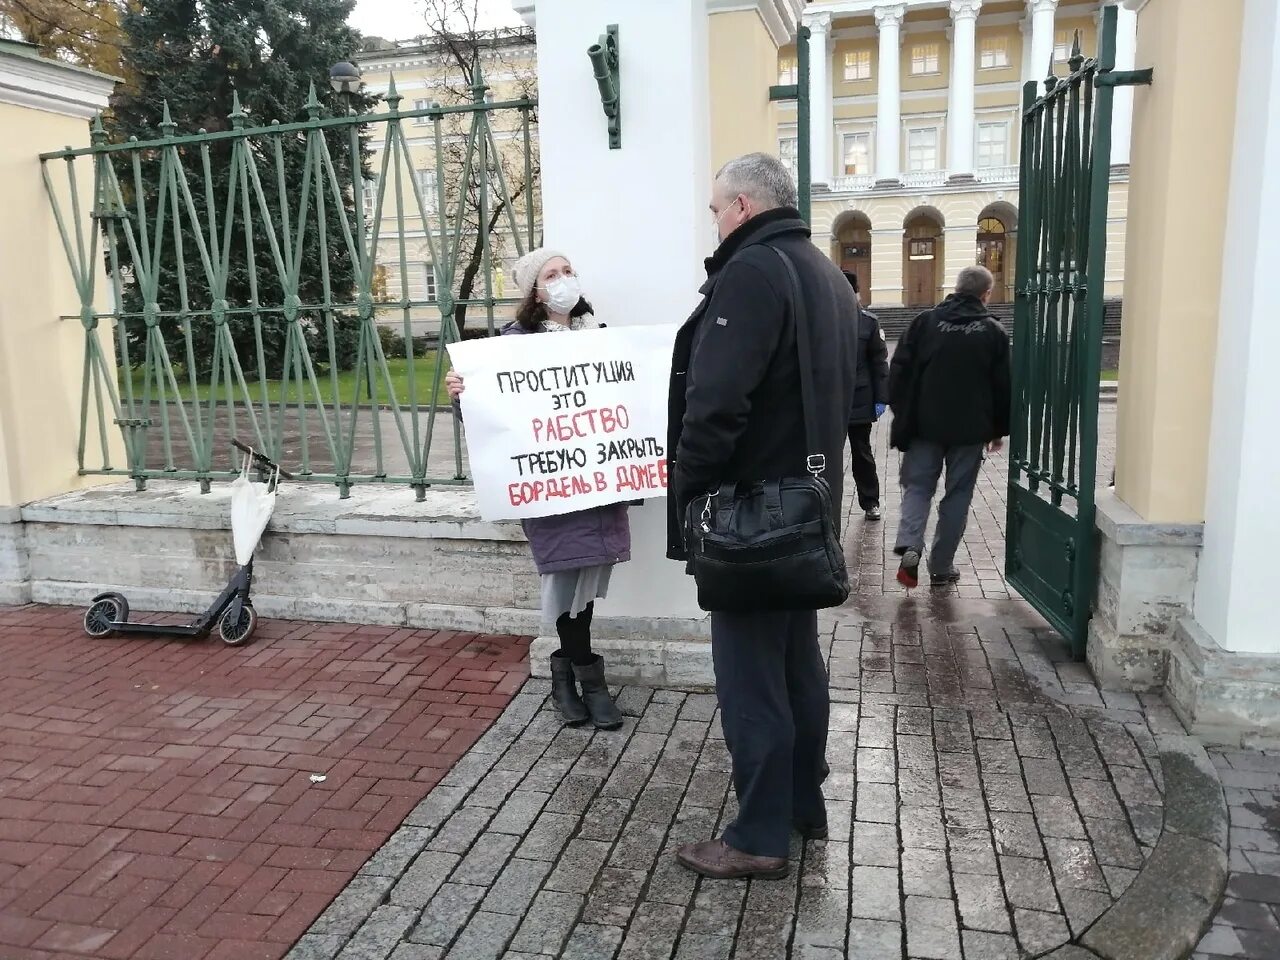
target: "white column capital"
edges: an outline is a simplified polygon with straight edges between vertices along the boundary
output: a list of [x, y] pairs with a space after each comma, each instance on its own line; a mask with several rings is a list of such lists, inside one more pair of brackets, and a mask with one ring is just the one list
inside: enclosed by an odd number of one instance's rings
[[1028, 13], [1034, 15], [1038, 13], [1055, 13], [1061, 0], [1026, 0]]
[[874, 8], [874, 15], [877, 27], [882, 29], [887, 26], [896, 28], [901, 26], [905, 18], [907, 7], [905, 3], [880, 5]]
[[983, 0], [951, 0], [950, 5], [950, 13], [953, 20], [966, 19], [976, 19], [978, 16], [983, 4]]
[[832, 26], [832, 14], [828, 11], [805, 13], [803, 19], [804, 24], [810, 29], [811, 33], [820, 33], [829, 34]]

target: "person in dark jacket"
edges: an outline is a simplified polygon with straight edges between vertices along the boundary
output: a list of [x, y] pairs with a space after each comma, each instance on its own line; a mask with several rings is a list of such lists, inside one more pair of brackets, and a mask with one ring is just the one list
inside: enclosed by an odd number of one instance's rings
[[[884, 414], [888, 404], [888, 354], [886, 341], [877, 315], [861, 307], [858, 300], [860, 317], [857, 329], [858, 377], [848, 428], [851, 457], [851, 471], [855, 482], [859, 504], [867, 521], [879, 521], [881, 517], [878, 471], [871, 442], [872, 426]], [[859, 290], [857, 274], [845, 272], [845, 276], [856, 296]]]
[[933, 585], [950, 584], [960, 580], [953, 561], [966, 526], [971, 500], [985, 452], [998, 453], [1010, 429], [1011, 407], [1010, 349], [1008, 335], [986, 307], [994, 285], [991, 273], [981, 265], [961, 269], [955, 292], [935, 308], [916, 317], [896, 349], [890, 372], [890, 402], [894, 417], [891, 432], [891, 445], [903, 451], [900, 480], [903, 490], [902, 513], [894, 551], [901, 557], [897, 580], [909, 588], [917, 587], [930, 508], [944, 464], [946, 469], [945, 492], [938, 508], [938, 520], [928, 565]]
[[[561, 515], [527, 519], [522, 522], [542, 582], [542, 612], [546, 625], [555, 624], [561, 647], [551, 657], [552, 699], [567, 724], [577, 726], [591, 720], [597, 728], [611, 730], [621, 727], [623, 718], [607, 689], [604, 660], [592, 650], [590, 632], [595, 600], [607, 597], [613, 565], [629, 561], [631, 546], [627, 504], [614, 504]], [[503, 335], [557, 333], [598, 328], [589, 304], [582, 298], [579, 280], [566, 256], [543, 247], [527, 254], [515, 264], [515, 280], [523, 299], [514, 322], [502, 330]], [[451, 370], [445, 379], [451, 396], [456, 401], [466, 388], [461, 377]]]
[[[854, 294], [837, 267], [810, 242], [810, 231], [798, 214], [795, 183], [775, 156], [752, 154], [727, 163], [714, 182], [711, 206], [721, 243], [706, 264], [708, 279], [701, 289], [702, 301], [676, 336], [670, 390], [668, 450], [670, 461], [669, 557], [687, 560], [682, 529], [683, 510], [694, 497], [728, 482], [753, 482], [803, 474], [810, 454], [826, 458], [821, 474], [831, 486], [834, 522], [839, 525], [844, 441], [856, 376]], [[685, 845], [676, 854], [685, 867], [711, 878], [774, 877], [787, 874], [790, 833], [794, 825], [805, 837], [826, 837], [827, 827], [821, 784], [826, 775], [825, 750], [829, 709], [828, 680], [818, 642], [816, 612], [763, 609], [749, 613], [711, 612], [712, 654], [724, 734], [732, 759], [738, 814], [720, 839]], [[810, 411], [820, 437], [819, 450], [808, 450], [800, 387], [792, 284], [783, 262], [771, 247], [787, 252], [800, 276], [812, 341], [813, 377], [821, 408]]]

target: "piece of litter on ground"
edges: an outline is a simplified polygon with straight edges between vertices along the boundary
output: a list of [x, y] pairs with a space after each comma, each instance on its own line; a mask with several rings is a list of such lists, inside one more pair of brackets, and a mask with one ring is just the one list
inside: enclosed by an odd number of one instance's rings
[[310, 781], [317, 784], [323, 782], [327, 779], [325, 775], [319, 774], [312, 774], [310, 777]]

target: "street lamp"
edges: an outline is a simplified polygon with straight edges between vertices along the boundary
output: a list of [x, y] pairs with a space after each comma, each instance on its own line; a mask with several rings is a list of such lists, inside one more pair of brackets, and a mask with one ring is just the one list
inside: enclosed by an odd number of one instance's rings
[[329, 73], [330, 82], [334, 91], [340, 94], [349, 95], [358, 91], [362, 83], [362, 77], [360, 69], [350, 62], [342, 61], [331, 66]]

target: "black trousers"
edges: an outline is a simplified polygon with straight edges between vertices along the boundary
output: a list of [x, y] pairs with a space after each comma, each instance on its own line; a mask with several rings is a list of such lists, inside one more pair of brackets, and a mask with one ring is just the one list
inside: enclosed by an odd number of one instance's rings
[[864, 510], [880, 506], [880, 494], [878, 472], [870, 439], [873, 423], [850, 424], [848, 428], [851, 456], [851, 470], [856, 486], [860, 508]]
[[711, 613], [713, 663], [724, 734], [731, 758], [739, 814], [723, 835], [733, 848], [758, 856], [787, 857], [793, 820], [825, 824], [827, 815], [820, 786], [828, 771], [825, 760], [829, 706], [828, 678], [817, 639], [817, 612], [766, 611], [749, 613]]

